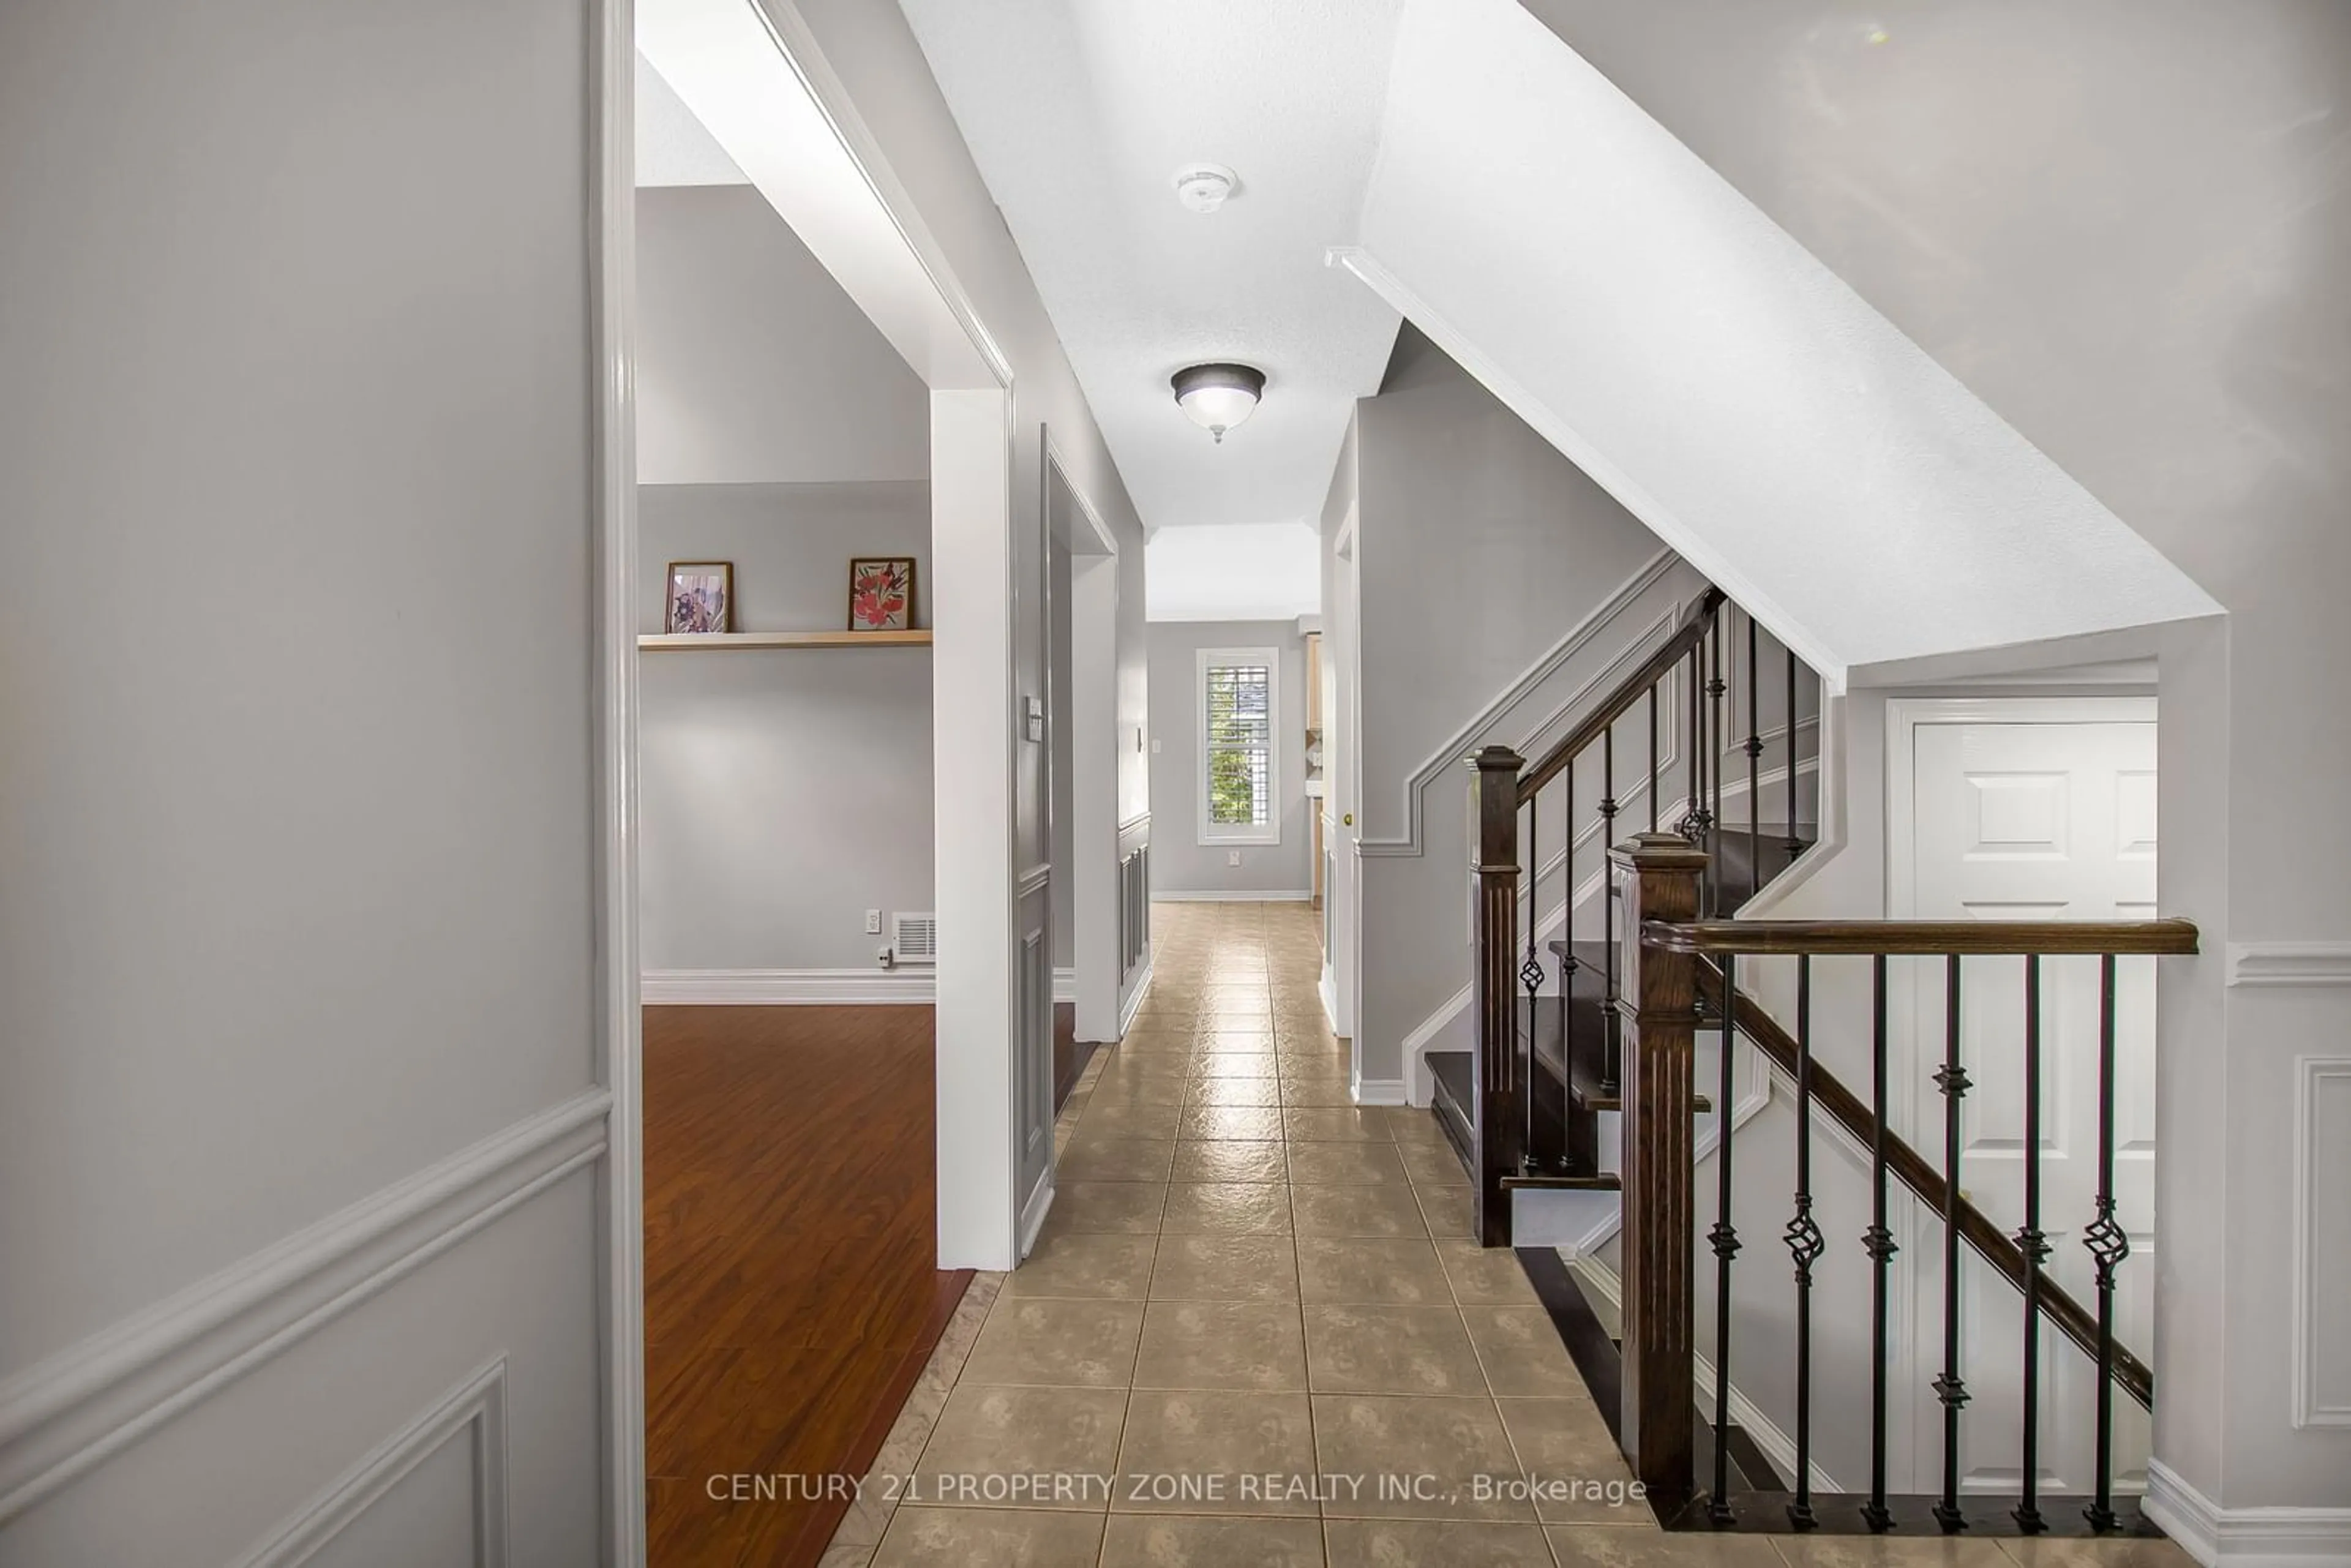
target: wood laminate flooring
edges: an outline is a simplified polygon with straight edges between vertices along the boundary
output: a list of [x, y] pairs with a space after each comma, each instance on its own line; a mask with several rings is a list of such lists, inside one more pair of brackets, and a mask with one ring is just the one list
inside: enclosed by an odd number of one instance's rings
[[[644, 1186], [650, 1560], [654, 1568], [792, 1565], [817, 1562], [846, 1504], [791, 1479], [861, 1475], [872, 1460], [970, 1277], [935, 1269], [934, 1021], [929, 1007], [651, 1007], [644, 1010]], [[721, 1500], [736, 1476], [776, 1478], [747, 1500]]]

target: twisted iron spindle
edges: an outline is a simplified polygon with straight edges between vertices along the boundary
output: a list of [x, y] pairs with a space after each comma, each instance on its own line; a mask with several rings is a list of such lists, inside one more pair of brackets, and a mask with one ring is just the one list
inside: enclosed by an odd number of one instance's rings
[[1788, 829], [1784, 845], [1792, 863], [1804, 847], [1799, 832], [1797, 779], [1797, 661], [1794, 651], [1785, 650], [1785, 716], [1786, 781]]
[[1795, 1490], [1786, 1513], [1792, 1527], [1801, 1531], [1817, 1526], [1810, 1488], [1813, 1267], [1824, 1250], [1824, 1238], [1813, 1216], [1813, 1198], [1810, 1188], [1813, 1115], [1811, 1041], [1812, 956], [1801, 955], [1798, 959], [1796, 1013], [1797, 1068], [1797, 1140], [1794, 1214], [1782, 1235], [1792, 1259], [1798, 1292], [1796, 1307], [1796, 1422]]
[[1945, 1098], [1945, 1184], [1943, 1213], [1943, 1367], [1932, 1386], [1943, 1408], [1943, 1486], [1932, 1515], [1948, 1534], [1968, 1527], [1958, 1504], [1960, 1412], [1970, 1398], [1959, 1367], [1960, 1297], [1959, 1205], [1960, 1200], [1961, 1103], [1972, 1084], [1959, 1061], [1961, 1024], [1961, 959], [1955, 954], [1946, 958], [1946, 1060], [1933, 1079]]
[[1652, 833], [1658, 831], [1660, 808], [1658, 785], [1659, 763], [1659, 690], [1663, 683], [1662, 676], [1658, 683], [1652, 685], [1647, 695], [1647, 711], [1648, 769], [1646, 786], [1648, 808], [1648, 829]]
[[2023, 1222], [2013, 1237], [2025, 1260], [2022, 1419], [2021, 1500], [2012, 1515], [2022, 1531], [2031, 1536], [2047, 1528], [2038, 1506], [2039, 1464], [2039, 1334], [2041, 1265], [2052, 1253], [2041, 1224], [2041, 1166], [2042, 1036], [2041, 956], [2028, 955], [2025, 961], [2024, 1113], [2023, 1137], [2025, 1151]]
[[[1708, 797], [1707, 822], [1710, 830], [1722, 823], [1722, 758], [1725, 750], [1726, 719], [1723, 705], [1728, 687], [1723, 672], [1724, 631], [1721, 612], [1718, 609], [1710, 619], [1707, 635], [1710, 672], [1707, 686], [1708, 721], [1707, 725]], [[1707, 906], [1709, 915], [1719, 917], [1724, 865], [1718, 835], [1712, 845], [1707, 874], [1709, 894]]]
[[1863, 1237], [1865, 1249], [1873, 1265], [1871, 1314], [1872, 1365], [1871, 1414], [1871, 1491], [1860, 1514], [1875, 1531], [1889, 1530], [1893, 1518], [1886, 1503], [1886, 1474], [1888, 1280], [1891, 1262], [1898, 1249], [1887, 1226], [1887, 959], [1883, 954], [1873, 956], [1873, 1123], [1871, 1143], [1872, 1219]]
[[2112, 1321], [2117, 1271], [2130, 1251], [2127, 1235], [2115, 1219], [2114, 1169], [2114, 1084], [2116, 1045], [2116, 958], [2109, 954], [2101, 958], [2100, 1034], [2098, 1074], [2098, 1186], [2095, 1218], [2084, 1235], [2096, 1268], [2098, 1343], [2095, 1450], [2095, 1493], [2084, 1514], [2095, 1531], [2115, 1530], [2119, 1522], [2112, 1505], [2113, 1389]]

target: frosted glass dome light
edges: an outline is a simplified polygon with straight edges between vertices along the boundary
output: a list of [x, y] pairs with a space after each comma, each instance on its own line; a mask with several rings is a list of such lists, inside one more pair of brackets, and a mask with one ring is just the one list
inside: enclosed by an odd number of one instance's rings
[[1194, 423], [1209, 431], [1219, 444], [1227, 432], [1249, 417], [1261, 399], [1265, 383], [1263, 372], [1252, 367], [1233, 363], [1211, 363], [1190, 366], [1176, 372], [1171, 381], [1176, 402]]

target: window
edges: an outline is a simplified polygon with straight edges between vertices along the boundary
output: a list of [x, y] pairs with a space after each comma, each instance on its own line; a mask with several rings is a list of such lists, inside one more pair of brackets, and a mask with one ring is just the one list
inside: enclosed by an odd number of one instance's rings
[[1279, 652], [1272, 648], [1201, 650], [1198, 655], [1201, 747], [1200, 841], [1280, 843], [1280, 830], [1275, 740], [1278, 730]]

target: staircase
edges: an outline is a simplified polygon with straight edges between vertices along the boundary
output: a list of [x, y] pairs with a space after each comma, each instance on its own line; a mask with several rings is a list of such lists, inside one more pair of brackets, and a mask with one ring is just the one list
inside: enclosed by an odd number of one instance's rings
[[[1818, 683], [1714, 589], [1689, 604], [1660, 648], [1538, 761], [1493, 747], [1470, 758], [1476, 863], [1475, 1051], [1431, 1053], [1436, 1117], [1468, 1171], [1480, 1243], [1509, 1246], [1516, 1195], [1543, 1189], [1615, 1192], [1622, 1206], [1621, 1326], [1610, 1333], [1554, 1252], [1520, 1254], [1661, 1521], [1678, 1528], [2003, 1535], [2153, 1533], [2117, 1490], [2116, 1395], [2152, 1410], [2152, 1375], [2116, 1337], [2117, 1273], [2132, 1249], [2114, 1174], [2118, 965], [2197, 951], [2197, 930], [2183, 921], [1779, 921], [1733, 918], [1803, 855], [1817, 817], [1800, 745], [1803, 696], [1818, 710]], [[1792, 1474], [1782, 1479], [1732, 1419], [1734, 1320], [1750, 1269], [1735, 1217], [1758, 1200], [1737, 1182], [1741, 1137], [1727, 1125], [1710, 1153], [1713, 1220], [1699, 1230], [1695, 1120], [1734, 1103], [1734, 1063], [1750, 1051], [1794, 1097], [1793, 1188], [1779, 1236], [1796, 1286], [1792, 1323], [1770, 1306], [1748, 1319], [1747, 1355], [1759, 1322], [1793, 1371]], [[2045, 967], [2088, 960], [2095, 975], [2096, 1148], [2059, 1154], [2093, 1163], [2096, 1186], [2084, 1214], [2043, 1215], [2045, 1032], [2086, 1015], [2043, 998]], [[1813, 1326], [1820, 1260], [1834, 1249], [1868, 1315], [1867, 1490], [1815, 1489]], [[1893, 1420], [1894, 1260], [1904, 1246], [1938, 1250], [1941, 1337], [1928, 1426], [1939, 1426], [1940, 1488], [1911, 1494], [1888, 1483]], [[2012, 1229], [1960, 1185], [1963, 1101], [1990, 1073], [2022, 1117]], [[1939, 1012], [1940, 1160], [1918, 1152], [1893, 1126], [1914, 1085], [1896, 1082], [1889, 1022], [1897, 974], [1921, 1013]], [[1851, 1090], [1814, 1055], [1814, 966], [1846, 959], [1865, 966], [1870, 1088]], [[2013, 1384], [1991, 1381], [1961, 1328], [1962, 1252], [2015, 1293], [2022, 1351]], [[1866, 1154], [1869, 1222], [1857, 1237], [1830, 1237], [1814, 1215], [1813, 1148], [1820, 1123]], [[2015, 967], [2022, 985], [1998, 1011], [2022, 1039], [2014, 1064], [1963, 1061], [1962, 997], [1981, 994], [1986, 960]], [[1698, 1408], [1698, 1280], [1712, 1274], [1711, 1410]], [[1542, 942], [1545, 825], [1560, 845], [1560, 936]], [[1776, 1015], [1748, 987], [1768, 964], [1792, 965], [1792, 1008]], [[1593, 839], [1607, 857], [1594, 892], [1579, 905], [1576, 847]], [[1897, 1243], [1890, 1204], [1906, 1190], [1928, 1221]], [[1838, 1418], [1858, 1430], [1863, 1389], [1825, 1392]], [[2018, 1408], [1969, 1414], [1971, 1376]], [[1984, 1458], [1988, 1418], [2013, 1427], [1999, 1463]], [[2043, 1478], [2087, 1474], [2087, 1491], [2050, 1496]], [[2069, 1344], [2094, 1375], [2061, 1377]], [[1779, 727], [1769, 724], [1768, 682], [1782, 694]], [[1631, 800], [1648, 831], [1620, 832]], [[2085, 1252], [2053, 1262], [2061, 1236]], [[2053, 1275], [2069, 1266], [2086, 1303]]]

